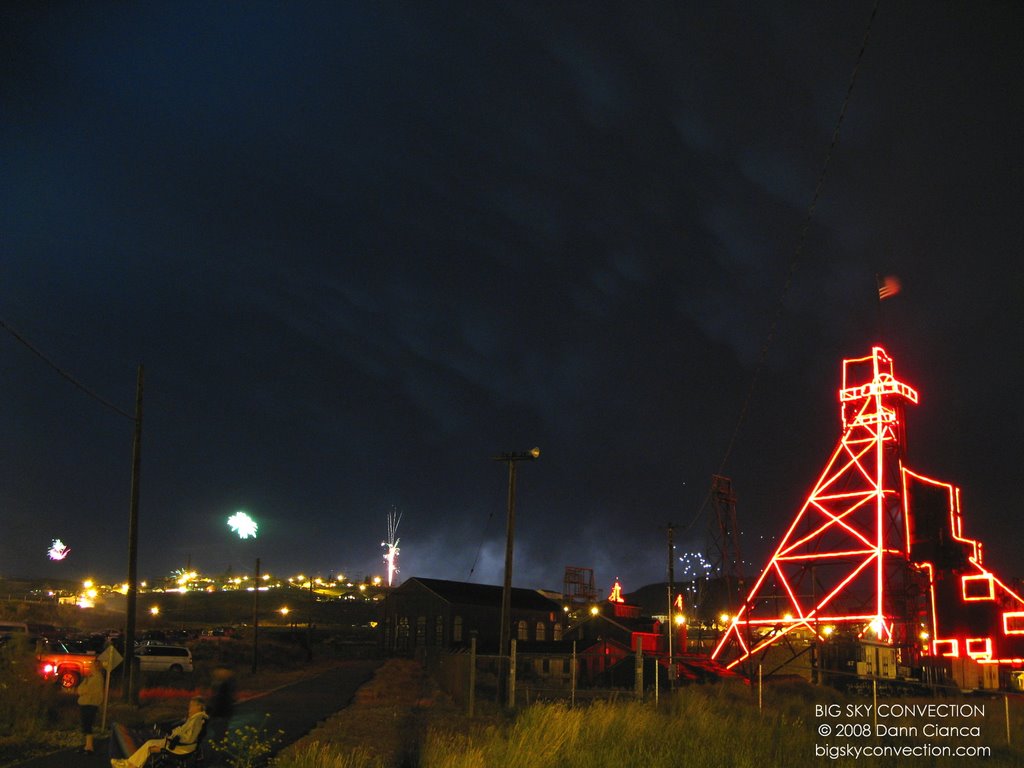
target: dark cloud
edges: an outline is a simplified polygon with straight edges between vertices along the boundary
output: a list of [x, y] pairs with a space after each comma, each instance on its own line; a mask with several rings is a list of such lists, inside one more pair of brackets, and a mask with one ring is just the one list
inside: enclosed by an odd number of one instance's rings
[[[243, 567], [258, 551], [271, 569], [378, 571], [387, 510], [402, 509], [402, 573], [466, 579], [480, 551], [474, 579], [498, 581], [503, 560], [505, 468], [490, 457], [539, 444], [543, 458], [521, 470], [517, 582], [557, 588], [565, 565], [594, 566], [603, 585], [620, 576], [628, 589], [664, 574], [664, 523], [674, 520], [688, 549], [705, 546], [706, 516], [697, 512], [727, 449], [749, 559], [756, 561], [788, 522], [839, 433], [837, 390], [841, 356], [862, 354], [881, 336], [923, 401], [909, 416], [913, 466], [963, 485], [968, 528], [989, 541], [989, 556], [1011, 572], [1019, 566], [1004, 530], [1014, 517], [1014, 464], [1024, 432], [1014, 396], [1021, 380], [1021, 127], [1024, 107], [1020, 8], [1009, 4], [978, 10], [917, 4], [879, 9], [815, 211], [801, 233], [873, 6], [811, 7], [798, 4], [626, 7], [414, 4], [91, 6], [36, 4], [4, 9], [0, 27], [10, 63], [0, 81], [0, 227], [4, 233], [0, 315], [85, 383], [130, 412], [137, 363], [147, 365], [142, 506], [142, 571], [158, 576], [189, 558], [203, 568]], [[0, 345], [3, 390], [0, 573], [122, 574], [131, 423], [73, 389], [8, 336]], [[262, 519], [264, 535], [257, 547], [231, 540], [223, 520], [240, 507]], [[877, 313], [874, 274], [900, 274], [905, 291]], [[42, 556], [56, 535], [72, 545], [73, 557], [55, 566]], [[774, 322], [774, 331], [752, 395], [749, 386]]]

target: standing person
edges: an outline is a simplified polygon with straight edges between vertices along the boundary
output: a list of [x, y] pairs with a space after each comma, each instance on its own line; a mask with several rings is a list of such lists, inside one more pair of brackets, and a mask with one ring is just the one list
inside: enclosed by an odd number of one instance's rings
[[93, 728], [98, 707], [102, 704], [104, 693], [105, 676], [103, 666], [99, 659], [94, 658], [84, 670], [85, 675], [81, 680], [77, 688], [77, 702], [79, 707], [81, 728], [84, 739], [82, 752], [90, 754], [94, 753], [94, 741]]
[[151, 755], [165, 749], [179, 755], [190, 754], [196, 750], [208, 718], [204, 710], [205, 703], [203, 697], [193, 697], [189, 703], [187, 718], [182, 724], [173, 729], [167, 737], [149, 739], [125, 759], [111, 758], [112, 768], [143, 768]]
[[213, 672], [212, 694], [207, 707], [207, 713], [210, 719], [210, 726], [211, 738], [218, 743], [223, 739], [227, 731], [229, 722], [234, 712], [236, 689], [236, 681], [233, 673], [230, 669], [223, 667], [218, 667]]

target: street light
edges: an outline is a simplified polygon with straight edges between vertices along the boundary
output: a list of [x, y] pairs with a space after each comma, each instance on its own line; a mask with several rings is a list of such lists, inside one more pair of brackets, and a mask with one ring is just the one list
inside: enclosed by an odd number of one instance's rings
[[[243, 511], [237, 511], [227, 519], [227, 524], [241, 539], [256, 538], [258, 530], [258, 523], [247, 513]], [[256, 674], [258, 666], [258, 634], [259, 628], [258, 621], [259, 599], [260, 561], [257, 556], [255, 563], [253, 613], [253, 647], [252, 674]]]
[[[508, 464], [509, 472], [506, 547], [499, 640], [499, 659], [503, 659], [510, 654], [511, 579], [512, 575], [514, 530], [516, 464], [520, 461], [533, 461], [540, 457], [540, 449], [536, 447], [525, 453], [505, 453], [493, 458], [497, 461], [502, 461]], [[504, 689], [504, 662], [500, 661], [502, 670], [499, 676], [499, 703], [501, 698], [500, 694]]]

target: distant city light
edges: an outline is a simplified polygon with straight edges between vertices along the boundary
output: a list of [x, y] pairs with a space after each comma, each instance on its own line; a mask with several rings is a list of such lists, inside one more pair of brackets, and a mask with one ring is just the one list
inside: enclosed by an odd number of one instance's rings
[[238, 511], [228, 518], [227, 522], [229, 526], [241, 539], [256, 538], [258, 527], [257, 522], [247, 513], [243, 511]]
[[175, 579], [179, 589], [179, 591], [184, 592], [188, 591], [188, 584], [196, 580], [198, 575], [195, 570], [187, 571], [184, 569], [177, 569], [172, 575]]
[[61, 539], [58, 538], [53, 540], [47, 553], [50, 560], [59, 561], [67, 557], [71, 550], [68, 546], [63, 543]]

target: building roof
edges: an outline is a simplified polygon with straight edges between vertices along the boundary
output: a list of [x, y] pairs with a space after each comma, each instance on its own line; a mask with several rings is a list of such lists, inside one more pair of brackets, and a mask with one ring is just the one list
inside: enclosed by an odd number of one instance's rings
[[[413, 577], [406, 580], [395, 591], [400, 592], [409, 585], [415, 583], [432, 592], [445, 601], [454, 604], [479, 606], [500, 609], [501, 605], [503, 588], [498, 586], [419, 577]], [[537, 591], [519, 588], [511, 588], [511, 602], [514, 609], [548, 612], [556, 611], [561, 612], [561, 606]]]
[[568, 630], [566, 634], [575, 635], [585, 635], [587, 631], [597, 625], [609, 625], [614, 629], [626, 635], [631, 635], [635, 633], [650, 634], [655, 634], [659, 631], [654, 628], [652, 620], [648, 619], [638, 619], [609, 616], [603, 613], [589, 615]]
[[[628, 603], [640, 605], [643, 613], [649, 615], [664, 615], [668, 614], [667, 595], [668, 582], [659, 582], [641, 587], [634, 591], [624, 595]], [[706, 606], [706, 612], [716, 616], [719, 610], [735, 610], [735, 605], [731, 606], [727, 596], [726, 580], [720, 576], [699, 580], [702, 591], [701, 603]], [[677, 595], [694, 588], [696, 581], [675, 581], [673, 594]], [[745, 595], [742, 585], [748, 582], [741, 578], [733, 587]], [[687, 598], [688, 603], [692, 598], [692, 591]]]

